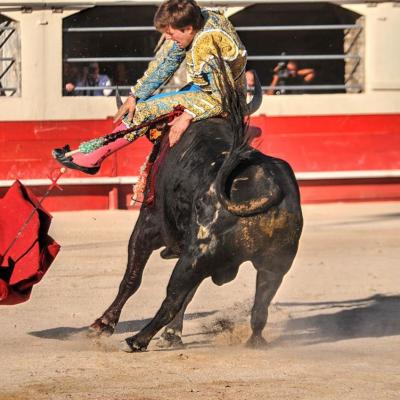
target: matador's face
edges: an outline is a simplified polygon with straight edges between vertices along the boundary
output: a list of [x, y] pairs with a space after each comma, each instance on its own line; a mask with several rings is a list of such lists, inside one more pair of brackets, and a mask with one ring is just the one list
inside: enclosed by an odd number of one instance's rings
[[168, 40], [172, 40], [177, 43], [180, 48], [184, 49], [190, 46], [197, 32], [196, 32], [192, 26], [189, 26], [179, 29], [169, 26], [169, 27], [165, 29], [162, 33], [164, 33], [166, 39]]

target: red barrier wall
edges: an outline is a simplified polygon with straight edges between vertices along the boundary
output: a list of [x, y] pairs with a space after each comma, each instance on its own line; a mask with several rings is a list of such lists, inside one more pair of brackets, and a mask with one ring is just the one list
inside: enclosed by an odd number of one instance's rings
[[[101, 136], [112, 131], [113, 127], [111, 118], [106, 120], [64, 121], [0, 122], [0, 179], [30, 179], [47, 177], [50, 171], [60, 165], [51, 157], [51, 150], [56, 147], [61, 147], [68, 143], [72, 149], [77, 148], [80, 142]], [[105, 161], [100, 172], [97, 176], [136, 176], [139, 169], [151, 148], [151, 144], [145, 139], [139, 139], [133, 146], [123, 149]], [[70, 170], [67, 177], [88, 177], [79, 172]]]
[[295, 172], [306, 171], [366, 170], [383, 169], [400, 169], [400, 115], [369, 115], [363, 116], [357, 115], [355, 116], [263, 117], [263, 116], [251, 118], [251, 125], [258, 127], [263, 131], [261, 136], [253, 140], [253, 146], [266, 154], [285, 159], [291, 164]]
[[[287, 160], [297, 172], [359, 170], [387, 170], [400, 169], [400, 115], [316, 116], [276, 117], [257, 116], [251, 119], [252, 132], [260, 135], [252, 140], [252, 145], [267, 154]], [[111, 132], [113, 127], [111, 119], [106, 120], [6, 122], [0, 122], [0, 180], [9, 179], [27, 179], [46, 178], [51, 170], [59, 166], [51, 157], [51, 149], [68, 144], [75, 149], [80, 142]], [[398, 178], [389, 179], [338, 180], [330, 181], [300, 181], [303, 202], [350, 200], [373, 200], [400, 199], [400, 182]], [[64, 186], [64, 192], [53, 194], [46, 202], [48, 208], [54, 210], [99, 209], [117, 206], [122, 208], [127, 206], [131, 185], [101, 185], [91, 186], [82, 186]], [[147, 139], [140, 139], [132, 145], [123, 149], [105, 161], [98, 176], [106, 177], [125, 176], [137, 176], [139, 170], [151, 148]], [[86, 177], [82, 173], [69, 170], [65, 177]], [[46, 188], [33, 188], [39, 195]], [[5, 192], [6, 188], [0, 188], [0, 196]]]

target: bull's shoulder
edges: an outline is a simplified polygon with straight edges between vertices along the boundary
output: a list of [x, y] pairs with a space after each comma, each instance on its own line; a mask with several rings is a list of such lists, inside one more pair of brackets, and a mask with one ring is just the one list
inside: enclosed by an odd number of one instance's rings
[[215, 118], [210, 118], [202, 120], [195, 122], [190, 126], [189, 131], [196, 133], [200, 133], [205, 136], [212, 138], [214, 134], [220, 133], [228, 136], [226, 137], [232, 136], [231, 125], [227, 119], [219, 117], [213, 117]]

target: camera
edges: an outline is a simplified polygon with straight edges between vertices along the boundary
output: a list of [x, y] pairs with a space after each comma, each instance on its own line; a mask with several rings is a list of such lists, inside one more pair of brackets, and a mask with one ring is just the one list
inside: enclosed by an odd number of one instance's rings
[[286, 79], [292, 76], [293, 74], [287, 67], [287, 62], [282, 61], [278, 63], [276, 72], [277, 74], [280, 79]]
[[283, 69], [287, 68], [287, 62], [283, 61], [280, 61], [277, 65], [277, 67], [278, 71]]

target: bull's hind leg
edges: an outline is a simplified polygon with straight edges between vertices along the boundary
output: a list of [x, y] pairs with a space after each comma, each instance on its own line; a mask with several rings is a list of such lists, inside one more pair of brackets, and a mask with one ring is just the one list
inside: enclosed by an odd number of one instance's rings
[[89, 328], [89, 334], [95, 336], [103, 334], [110, 335], [114, 332], [116, 324], [117, 324], [123, 307], [126, 302], [138, 289], [141, 283], [143, 271], [149, 257], [153, 251], [162, 245], [158, 226], [152, 222], [151, 216], [146, 210], [142, 210], [129, 241], [128, 250], [128, 258], [127, 267], [123, 278], [120, 284], [118, 293], [114, 301], [107, 309], [100, 318], [97, 319]]
[[181, 338], [183, 327], [183, 320], [185, 312], [194, 295], [197, 290], [198, 286], [189, 293], [184, 302], [181, 308], [175, 317], [165, 328], [157, 344], [158, 347], [163, 348], [168, 348], [173, 347], [178, 348], [183, 346], [182, 338]]
[[281, 284], [283, 277], [290, 267], [293, 259], [287, 260], [287, 257], [280, 257], [275, 255], [270, 258], [265, 257], [263, 260], [252, 261], [257, 270], [256, 287], [255, 299], [251, 314], [251, 324], [252, 334], [247, 343], [248, 347], [257, 347], [266, 345], [266, 341], [262, 336], [262, 332], [267, 322], [268, 314], [268, 308], [272, 300]]
[[126, 339], [121, 343], [121, 349], [128, 352], [140, 351], [144, 351], [155, 334], [162, 328], [172, 321], [181, 309], [187, 297], [201, 282], [206, 276], [202, 270], [193, 267], [193, 258], [186, 256], [182, 256], [176, 265], [172, 274], [167, 289], [167, 295], [156, 315], [149, 324], [144, 327], [139, 333]]

